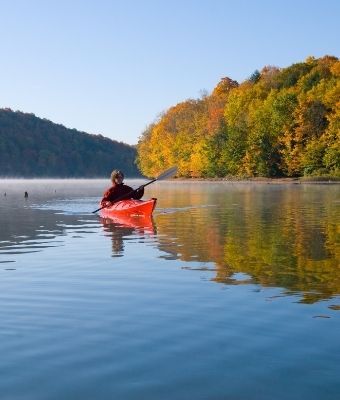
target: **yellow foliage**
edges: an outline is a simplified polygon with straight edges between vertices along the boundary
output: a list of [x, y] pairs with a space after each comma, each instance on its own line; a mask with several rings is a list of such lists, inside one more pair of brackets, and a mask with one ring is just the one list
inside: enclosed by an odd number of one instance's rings
[[[171, 165], [177, 165], [181, 176], [224, 176], [228, 173], [253, 176], [260, 175], [273, 176], [280, 175], [297, 176], [307, 172], [314, 173], [314, 167], [329, 173], [336, 173], [337, 161], [331, 162], [332, 157], [338, 155], [339, 128], [340, 62], [336, 57], [326, 56], [318, 59], [310, 57], [303, 63], [298, 63], [286, 68], [267, 66], [252, 80], [247, 80], [240, 84], [228, 78], [223, 78], [214, 89], [212, 93], [197, 100], [189, 99], [172, 107], [144, 132], [138, 144], [138, 163], [142, 172], [148, 176], [156, 176]], [[308, 169], [304, 167], [303, 160], [309, 160]], [[320, 147], [312, 144], [321, 142]]]

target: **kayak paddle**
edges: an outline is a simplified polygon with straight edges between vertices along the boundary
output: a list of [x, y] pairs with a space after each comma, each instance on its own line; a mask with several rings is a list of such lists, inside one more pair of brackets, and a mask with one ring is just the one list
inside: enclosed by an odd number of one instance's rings
[[[136, 189], [130, 190], [132, 191], [128, 193], [121, 196], [114, 200], [114, 202], [117, 202], [131, 195], [135, 192], [151, 184], [156, 181], [163, 180], [167, 178], [169, 178], [173, 176], [177, 173], [177, 167], [175, 166], [165, 171], [156, 178], [142, 185]], [[92, 212], [92, 213], [96, 213], [97, 212], [104, 208], [109, 207], [107, 206], [103, 206]]]

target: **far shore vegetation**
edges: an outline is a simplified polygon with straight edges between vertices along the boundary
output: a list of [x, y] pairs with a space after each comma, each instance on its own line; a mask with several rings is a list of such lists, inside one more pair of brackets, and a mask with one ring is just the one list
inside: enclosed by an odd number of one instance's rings
[[200, 99], [189, 99], [170, 108], [144, 131], [137, 146], [138, 164], [144, 176], [154, 176], [173, 165], [177, 165], [179, 169], [178, 177], [216, 179], [249, 179], [258, 177], [277, 178], [302, 178], [301, 181], [337, 181], [340, 177], [340, 61], [335, 56], [325, 56], [318, 59], [312, 57], [285, 68], [266, 66], [260, 71], [255, 71], [248, 79], [241, 83], [226, 77], [221, 80], [210, 95], [204, 94]]
[[117, 168], [123, 170], [127, 178], [140, 177], [155, 177], [172, 166], [178, 166], [177, 178], [221, 180], [297, 179], [301, 182], [332, 182], [340, 180], [340, 60], [333, 56], [325, 56], [318, 59], [312, 57], [285, 68], [266, 66], [260, 71], [256, 70], [248, 79], [241, 83], [227, 77], [222, 78], [210, 94], [205, 93], [198, 99], [188, 99], [168, 109], [142, 133], [137, 146], [132, 146], [106, 138], [100, 135], [94, 135], [68, 128], [31, 114], [9, 109], [0, 109], [0, 176], [11, 178], [98, 178], [109, 177], [111, 170]]
[[209, 182], [229, 182], [234, 183], [238, 182], [261, 183], [320, 183], [340, 183], [340, 176], [332, 176], [328, 175], [320, 176], [311, 176], [291, 177], [265, 177], [261, 176], [253, 177], [231, 176], [221, 177], [178, 177], [174, 180], [178, 181], [189, 182], [200, 182], [204, 181]]
[[67, 128], [62, 125], [54, 123], [46, 119], [42, 119], [30, 113], [16, 112], [8, 109], [0, 109], [0, 177], [47, 178], [68, 178], [72, 177], [83, 178], [109, 177], [113, 168], [122, 169], [128, 177], [140, 177], [141, 175], [135, 163], [136, 155], [136, 147], [106, 138], [101, 135], [94, 135]]

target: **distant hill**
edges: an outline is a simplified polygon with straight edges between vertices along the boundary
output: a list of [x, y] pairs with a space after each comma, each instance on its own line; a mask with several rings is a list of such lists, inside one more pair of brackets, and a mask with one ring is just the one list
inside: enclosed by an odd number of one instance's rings
[[106, 138], [101, 135], [94, 135], [67, 128], [62, 125], [54, 123], [48, 120], [39, 118], [32, 114], [20, 112], [9, 109], [0, 109], [0, 177], [108, 177], [113, 168], [122, 169], [127, 177], [137, 177], [141, 175], [135, 163], [136, 155], [135, 147]]

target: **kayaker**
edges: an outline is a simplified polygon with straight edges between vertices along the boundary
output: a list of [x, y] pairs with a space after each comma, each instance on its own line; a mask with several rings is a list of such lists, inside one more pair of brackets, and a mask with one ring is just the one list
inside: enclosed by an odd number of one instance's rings
[[109, 206], [111, 202], [113, 202], [117, 199], [121, 200], [130, 198], [137, 199], [141, 199], [144, 194], [144, 188], [139, 189], [135, 190], [131, 187], [123, 183], [124, 175], [122, 171], [116, 169], [112, 171], [111, 176], [112, 186], [105, 192], [101, 201], [101, 207], [105, 207]]

